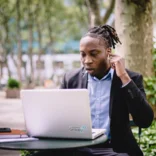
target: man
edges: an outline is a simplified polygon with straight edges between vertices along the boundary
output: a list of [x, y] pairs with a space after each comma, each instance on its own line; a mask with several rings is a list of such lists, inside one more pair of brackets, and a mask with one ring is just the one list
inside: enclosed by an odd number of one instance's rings
[[[129, 122], [129, 114], [131, 114], [136, 125], [143, 128], [146, 128], [150, 126], [154, 117], [153, 112], [150, 106], [146, 100], [146, 97], [143, 86], [142, 77], [140, 74], [125, 69], [124, 63], [124, 59], [117, 55], [112, 53], [111, 48], [115, 48], [115, 44], [120, 41], [116, 33], [115, 29], [107, 25], [99, 26], [90, 29], [86, 35], [80, 40], [80, 50], [81, 60], [83, 67], [77, 70], [72, 71], [65, 74], [61, 86], [62, 89], [73, 88], [88, 88], [89, 92], [90, 100], [92, 123], [93, 128], [103, 128], [107, 129], [108, 141], [102, 144], [98, 145], [94, 147], [86, 148], [82, 148], [78, 150], [76, 154], [80, 155], [91, 156], [142, 156], [143, 154], [138, 145], [131, 131], [131, 128]], [[34, 156], [46, 155], [44, 156], [55, 155], [71, 155], [70, 151], [59, 152], [54, 154], [55, 153], [45, 152], [38, 153]]]
[[109, 139], [106, 143], [92, 148], [88, 148], [80, 149], [81, 153], [84, 153], [84, 155], [91, 155], [102, 156], [106, 155], [111, 156], [142, 156], [143, 154], [138, 145], [131, 131], [131, 128], [129, 122], [129, 115], [130, 113], [136, 125], [143, 128], [147, 128], [151, 125], [153, 118], [153, 112], [150, 106], [146, 100], [146, 97], [143, 86], [143, 80], [142, 75], [125, 69], [124, 59], [118, 55], [112, 53], [111, 47], [115, 48], [115, 44], [120, 41], [116, 32], [115, 29], [107, 25], [98, 26], [91, 28], [88, 32], [80, 41], [80, 49], [81, 61], [83, 65], [81, 69], [74, 71], [66, 73], [61, 84], [61, 88], [88, 88], [89, 92], [90, 100], [92, 122], [93, 128], [106, 128]]

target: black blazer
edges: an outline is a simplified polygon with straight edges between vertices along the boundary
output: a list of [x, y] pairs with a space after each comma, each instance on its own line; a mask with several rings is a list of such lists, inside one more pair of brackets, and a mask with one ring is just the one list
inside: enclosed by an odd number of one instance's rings
[[[141, 75], [137, 73], [127, 70], [127, 72], [132, 80], [128, 85], [122, 88], [122, 84], [121, 79], [117, 77], [116, 72], [114, 72], [111, 89], [110, 100], [110, 109], [109, 113], [110, 117], [110, 126], [111, 140], [113, 148], [113, 150], [119, 153], [127, 153], [131, 156], [141, 156], [143, 155], [133, 135], [130, 127], [129, 118], [129, 113], [131, 114], [136, 125], [140, 127], [145, 128], [149, 127], [153, 121], [154, 115], [153, 111], [150, 106], [146, 100], [146, 96], [144, 90], [143, 83], [143, 79]], [[64, 76], [61, 86], [61, 88], [65, 89], [70, 88], [70, 89], [75, 88], [87, 88], [88, 76], [88, 75], [83, 68], [66, 73]]]

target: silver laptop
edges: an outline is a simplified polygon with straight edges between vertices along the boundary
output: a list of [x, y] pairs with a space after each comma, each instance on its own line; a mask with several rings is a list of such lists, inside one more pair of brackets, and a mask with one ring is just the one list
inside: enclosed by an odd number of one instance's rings
[[29, 136], [34, 137], [62, 138], [83, 139], [94, 139], [101, 135], [105, 133], [106, 129], [92, 129], [91, 114], [90, 109], [89, 94], [87, 89], [34, 89], [32, 90], [21, 90], [21, 98], [23, 106], [24, 115], [26, 128]]

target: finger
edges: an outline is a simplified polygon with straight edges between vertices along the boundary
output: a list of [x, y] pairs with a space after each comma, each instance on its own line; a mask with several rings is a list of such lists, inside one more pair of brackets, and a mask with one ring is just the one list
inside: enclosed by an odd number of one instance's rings
[[115, 64], [113, 63], [109, 64], [111, 65], [111, 68], [115, 69]]
[[119, 57], [112, 56], [114, 55], [110, 55], [109, 54], [108, 59], [111, 61], [118, 58]]
[[111, 54], [108, 56], [112, 59], [116, 58], [117, 59], [121, 58], [121, 56], [115, 54]]
[[111, 60], [112, 58], [112, 56], [109, 56], [108, 59]]
[[120, 55], [110, 53], [109, 56], [114, 57], [116, 57]]
[[109, 55], [114, 56], [120, 56], [120, 55], [113, 53], [109, 53]]
[[111, 68], [115, 70], [116, 69], [114, 65], [111, 65]]

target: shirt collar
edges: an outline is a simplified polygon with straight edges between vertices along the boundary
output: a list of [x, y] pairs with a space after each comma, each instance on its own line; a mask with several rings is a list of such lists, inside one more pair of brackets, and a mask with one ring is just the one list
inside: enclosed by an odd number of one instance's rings
[[114, 69], [110, 68], [109, 72], [101, 79], [100, 80], [94, 76], [90, 76], [92, 75], [88, 74], [88, 81], [93, 81], [91, 80], [98, 81], [102, 81], [106, 79], [107, 79], [107, 78], [110, 74], [111, 76], [110, 80], [114, 79], [113, 78]]

